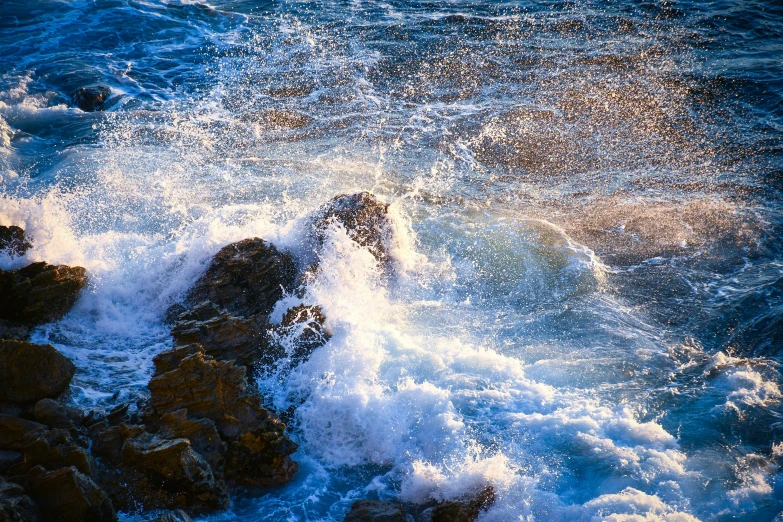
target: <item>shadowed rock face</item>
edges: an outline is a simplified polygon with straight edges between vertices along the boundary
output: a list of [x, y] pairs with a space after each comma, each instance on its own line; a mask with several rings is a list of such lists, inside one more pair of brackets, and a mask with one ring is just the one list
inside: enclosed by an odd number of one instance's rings
[[24, 230], [16, 226], [0, 226], [0, 250], [5, 250], [13, 256], [21, 256], [25, 254], [28, 249], [32, 247], [31, 238], [27, 236]]
[[376, 500], [361, 500], [353, 503], [349, 512], [344, 519], [345, 522], [407, 522], [406, 513], [401, 504], [396, 502]]
[[80, 472], [74, 467], [61, 468], [54, 471], [46, 471], [43, 467], [39, 466], [34, 468], [26, 475], [17, 479], [34, 500], [36, 505], [43, 515], [45, 520], [63, 522], [116, 522], [116, 516], [111, 502], [107, 495], [99, 488], [91, 478]]
[[288, 255], [277, 250], [274, 246], [259, 238], [252, 238], [228, 245], [218, 252], [206, 272], [195, 284], [185, 299], [186, 306], [192, 308], [205, 301], [209, 301], [233, 315], [248, 317], [259, 314], [266, 316], [271, 312], [276, 302], [282, 297], [284, 289], [290, 290], [295, 283], [297, 271], [293, 259]]
[[495, 500], [494, 487], [488, 486], [473, 496], [468, 496], [457, 501], [449, 501], [443, 502], [432, 508], [426, 512], [423, 518], [424, 522], [475, 522], [481, 511], [485, 511], [491, 507]]
[[26, 495], [23, 488], [17, 484], [11, 482], [7, 482], [0, 477], [0, 521], [5, 522], [39, 522], [41, 519], [40, 513], [30, 497]]
[[17, 402], [21, 403], [37, 401], [41, 399], [57, 397], [67, 389], [75, 372], [75, 367], [72, 362], [50, 345], [39, 345], [23, 341], [5, 340], [0, 340], [0, 397], [0, 401]]
[[367, 191], [355, 194], [337, 196], [326, 204], [319, 212], [313, 225], [317, 238], [323, 242], [326, 229], [333, 223], [342, 225], [353, 240], [360, 245], [367, 248], [380, 261], [388, 260], [388, 253], [384, 240], [389, 233], [388, 220], [388, 205], [381, 202], [372, 194]]
[[79, 88], [72, 96], [73, 101], [78, 107], [84, 111], [89, 112], [97, 111], [102, 109], [111, 92], [109, 87], [98, 85]]
[[86, 270], [81, 267], [55, 266], [39, 261], [18, 270], [4, 271], [0, 269], [0, 318], [28, 325], [43, 324], [60, 318], [68, 312], [77, 300], [80, 292], [87, 283]]

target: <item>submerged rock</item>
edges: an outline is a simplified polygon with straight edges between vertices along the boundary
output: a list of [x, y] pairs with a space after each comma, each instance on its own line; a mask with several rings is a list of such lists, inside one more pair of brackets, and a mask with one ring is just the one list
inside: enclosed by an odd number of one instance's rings
[[[260, 396], [248, 387], [245, 368], [226, 361], [216, 361], [205, 354], [203, 348], [174, 349], [175, 353], [185, 355], [177, 368], [163, 373], [156, 372], [149, 384], [151, 394], [150, 403], [156, 415], [160, 416], [161, 429], [174, 431], [183, 429], [183, 419], [195, 420], [206, 419], [212, 421], [220, 437], [226, 444], [224, 473], [231, 483], [258, 486], [271, 486], [289, 482], [299, 467], [290, 457], [297, 447], [285, 434], [285, 425], [274, 414], [263, 408]], [[170, 369], [173, 356], [165, 352], [156, 358], [156, 368]], [[208, 430], [201, 434], [208, 435]]]
[[30, 497], [26, 495], [24, 490], [20, 485], [6, 481], [0, 476], [0, 522], [37, 522], [41, 521], [40, 513]]
[[5, 340], [0, 340], [0, 397], [0, 401], [19, 402], [34, 402], [46, 398], [54, 398], [63, 393], [68, 387], [75, 372], [75, 367], [72, 362], [50, 345], [35, 344], [23, 341]]
[[324, 324], [326, 319], [320, 306], [299, 305], [288, 310], [284, 315], [280, 325], [275, 331], [280, 339], [292, 348], [291, 358], [296, 361], [306, 358], [317, 348], [325, 344], [332, 337], [325, 329]]
[[374, 195], [368, 192], [362, 192], [355, 194], [337, 196], [327, 203], [319, 212], [313, 225], [319, 240], [323, 241], [326, 229], [333, 223], [342, 225], [353, 240], [360, 245], [367, 248], [380, 261], [388, 260], [388, 253], [385, 240], [390, 232], [388, 217], [388, 205], [379, 201]]
[[109, 87], [101, 85], [83, 87], [74, 92], [72, 97], [73, 101], [78, 107], [84, 111], [89, 112], [97, 111], [102, 109], [106, 101], [111, 94], [111, 91]]
[[282, 297], [284, 290], [291, 290], [296, 280], [297, 271], [293, 259], [288, 255], [277, 250], [274, 246], [259, 238], [253, 238], [240, 241], [226, 246], [216, 254], [206, 272], [194, 285], [186, 297], [185, 302], [186, 306], [192, 308], [206, 301], [210, 301], [230, 314], [247, 317], [259, 314], [266, 316], [271, 312], [276, 302]]
[[28, 249], [32, 247], [31, 239], [22, 228], [15, 226], [0, 226], [0, 250], [5, 250], [12, 256], [21, 256], [25, 254]]
[[52, 522], [113, 522], [117, 520], [111, 501], [108, 497], [95, 483], [90, 477], [80, 472], [74, 467], [67, 467], [52, 471], [46, 471], [42, 466], [37, 466], [24, 476], [17, 479], [32, 498], [36, 505], [43, 515], [44, 520]]
[[43, 324], [60, 318], [68, 312], [77, 300], [82, 289], [87, 283], [85, 269], [81, 267], [71, 267], [63, 265], [53, 266], [41, 261], [17, 270], [0, 271], [0, 319], [28, 325]]
[[397, 502], [377, 500], [359, 500], [352, 504], [351, 509], [345, 517], [343, 522], [407, 522], [406, 514], [402, 504]]

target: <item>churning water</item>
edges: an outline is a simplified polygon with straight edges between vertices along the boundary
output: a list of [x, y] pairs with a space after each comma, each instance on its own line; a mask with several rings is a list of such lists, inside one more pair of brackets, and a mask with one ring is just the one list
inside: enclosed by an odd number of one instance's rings
[[[203, 273], [212, 255], [229, 242], [259, 235], [307, 262], [306, 226], [312, 212], [335, 195], [368, 189], [390, 204], [395, 226], [392, 270], [383, 270], [341, 230], [333, 230], [321, 255], [322, 270], [301, 299], [322, 305], [333, 337], [304, 363], [284, 362], [260, 376], [259, 386], [270, 406], [281, 411], [297, 407], [289, 422], [301, 468], [293, 483], [279, 489], [240, 493], [229, 511], [204, 520], [340, 520], [356, 498], [399, 498], [410, 502], [454, 498], [487, 482], [494, 485], [498, 500], [481, 521], [696, 520], [781, 521], [783, 508], [783, 420], [780, 365], [783, 354], [783, 140], [783, 8], [771, 0], [483, 2], [340, 1], [2, 0], [0, 9], [0, 223], [23, 226], [34, 238], [34, 248], [22, 259], [1, 258], [3, 269], [35, 260], [86, 266], [92, 283], [64, 320], [36, 329], [32, 340], [51, 343], [76, 362], [75, 400], [84, 407], [103, 407], [144, 395], [153, 356], [171, 345], [164, 311]], [[75, 88], [97, 83], [112, 87], [106, 111], [86, 114], [69, 102]]]

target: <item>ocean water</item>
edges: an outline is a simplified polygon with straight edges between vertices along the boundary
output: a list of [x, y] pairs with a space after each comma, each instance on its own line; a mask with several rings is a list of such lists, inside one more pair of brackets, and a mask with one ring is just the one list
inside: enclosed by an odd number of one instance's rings
[[[144, 395], [154, 355], [172, 345], [163, 317], [224, 244], [261, 236], [306, 263], [319, 256], [322, 269], [302, 297], [288, 296], [275, 310], [303, 301], [323, 306], [332, 339], [304, 362], [284, 360], [258, 377], [267, 405], [281, 412], [297, 406], [289, 424], [301, 470], [291, 484], [271, 490], [237, 492], [228, 511], [199, 519], [213, 521], [341, 521], [353, 501], [363, 498], [401, 499], [412, 504], [454, 498], [491, 483], [498, 499], [480, 521], [779, 521], [783, 519], [783, 255], [783, 7], [771, 0], [659, 1], [574, 0], [548, 2], [384, 1], [3, 0], [0, 4], [0, 223], [23, 226], [34, 238], [34, 248], [21, 258], [0, 257], [2, 269], [38, 260], [86, 266], [91, 284], [65, 319], [36, 329], [32, 339], [53, 344], [77, 364], [73, 399], [84, 408], [103, 408]], [[364, 189], [390, 203], [392, 267], [383, 270], [339, 228], [331, 230], [322, 252], [314, 253], [306, 240], [309, 216], [331, 197]], [[103, 112], [84, 113], [69, 101], [74, 89], [99, 82], [112, 88]]]

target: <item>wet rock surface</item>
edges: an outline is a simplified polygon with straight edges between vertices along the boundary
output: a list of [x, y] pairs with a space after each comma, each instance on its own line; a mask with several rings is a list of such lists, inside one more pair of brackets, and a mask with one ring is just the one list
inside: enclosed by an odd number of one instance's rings
[[23, 229], [17, 226], [0, 226], [0, 250], [5, 250], [12, 256], [21, 256], [25, 254], [28, 249], [32, 247], [31, 238], [27, 235]]
[[385, 244], [390, 231], [388, 219], [388, 205], [379, 201], [374, 195], [368, 192], [362, 192], [354, 194], [337, 196], [327, 203], [318, 213], [313, 225], [317, 238], [323, 242], [326, 229], [332, 224], [338, 224], [344, 227], [350, 237], [357, 243], [366, 248], [380, 261], [386, 261], [388, 257], [388, 250]]
[[41, 399], [57, 397], [67, 389], [75, 371], [75, 365], [50, 345], [35, 344], [23, 341], [5, 340], [0, 340], [0, 380], [3, 384], [0, 388], [0, 401], [21, 402], [34, 402]]
[[326, 319], [320, 306], [298, 305], [288, 310], [284, 315], [280, 325], [275, 331], [279, 341], [291, 348], [287, 355], [295, 362], [305, 359], [317, 348], [326, 343], [331, 337], [324, 325]]
[[39, 261], [17, 270], [0, 271], [0, 320], [5, 320], [26, 325], [34, 325], [46, 323], [60, 318], [68, 312], [75, 303], [87, 282], [86, 270], [82, 267], [56, 266]]
[[[165, 352], [156, 358], [156, 373], [149, 383], [151, 407], [163, 430], [173, 433], [188, 429], [197, 430], [202, 448], [209, 448], [210, 460], [217, 461], [222, 456], [225, 460], [223, 471], [229, 483], [256, 486], [269, 486], [282, 484], [290, 480], [299, 467], [290, 457], [297, 447], [285, 434], [285, 425], [271, 412], [263, 408], [261, 397], [248, 386], [245, 367], [235, 365], [233, 361], [217, 361], [208, 356], [202, 348], [175, 348], [174, 353], [187, 354], [175, 369], [170, 369], [173, 354]], [[225, 455], [221, 455], [223, 448], [214, 438], [211, 425], [225, 444]], [[170, 370], [161, 374], [160, 369]]]
[[361, 500], [353, 503], [350, 510], [344, 518], [344, 522], [407, 522], [406, 514], [402, 504], [390, 501], [374, 500]]
[[37, 466], [24, 476], [16, 478], [29, 494], [43, 515], [44, 520], [63, 522], [112, 522], [117, 520], [111, 501], [103, 490], [88, 476], [82, 473], [75, 467], [62, 468], [52, 471], [46, 471], [42, 466]]
[[109, 87], [101, 85], [83, 87], [76, 90], [72, 96], [73, 102], [82, 110], [86, 112], [92, 112], [102, 110], [106, 101], [112, 93]]
[[249, 317], [258, 314], [269, 315], [275, 304], [282, 296], [285, 289], [291, 290], [295, 282], [297, 273], [295, 263], [289, 255], [279, 251], [271, 244], [259, 238], [241, 240], [225, 247], [216, 254], [206, 272], [194, 285], [185, 299], [186, 306], [191, 308], [206, 301], [210, 301], [226, 312], [239, 316]]
[[474, 495], [465, 497], [456, 501], [445, 501], [425, 511], [422, 517], [422, 522], [474, 522], [482, 511], [485, 511], [491, 507], [495, 499], [494, 487], [488, 486]]

